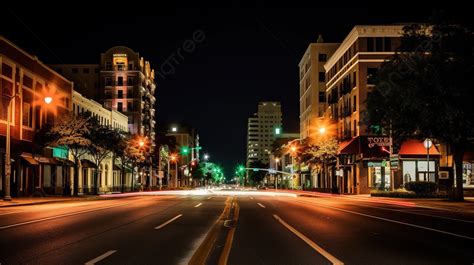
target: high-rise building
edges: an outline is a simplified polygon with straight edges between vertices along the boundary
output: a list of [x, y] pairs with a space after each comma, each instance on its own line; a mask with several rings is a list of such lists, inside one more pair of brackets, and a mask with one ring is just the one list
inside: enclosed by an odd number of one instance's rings
[[318, 119], [323, 117], [326, 106], [326, 101], [325, 97], [326, 93], [326, 78], [324, 65], [338, 47], [340, 43], [324, 43], [321, 34], [318, 39], [317, 43], [310, 43], [299, 64], [300, 88], [299, 87], [300, 117], [300, 136], [302, 140], [314, 134], [316, 129], [316, 123]]
[[121, 46], [117, 46], [111, 48], [101, 55], [100, 64], [51, 65], [50, 66], [70, 80], [74, 81], [75, 90], [88, 98], [96, 100], [106, 108], [116, 110], [124, 114], [128, 117], [128, 129], [133, 134], [138, 134], [150, 138], [151, 146], [154, 147], [155, 131], [155, 91], [156, 87], [154, 70], [151, 67], [149, 62], [140, 57], [138, 53], [127, 47]]
[[266, 164], [269, 164], [269, 155], [271, 154], [273, 142], [282, 132], [282, 119], [281, 106], [280, 102], [259, 102], [258, 107], [258, 112], [248, 119], [247, 148], [247, 166], [249, 166], [251, 162], [259, 160]]

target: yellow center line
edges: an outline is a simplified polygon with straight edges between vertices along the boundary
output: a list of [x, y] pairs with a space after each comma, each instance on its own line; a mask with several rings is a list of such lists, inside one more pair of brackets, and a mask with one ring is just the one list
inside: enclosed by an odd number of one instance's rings
[[230, 228], [229, 232], [228, 232], [225, 244], [218, 263], [220, 265], [226, 265], [228, 260], [228, 259], [231, 249], [236, 228], [236, 226], [239, 214], [239, 210], [240, 208], [236, 201], [238, 200], [236, 199], [235, 198], [234, 211], [233, 220], [233, 224]]
[[224, 221], [229, 215], [231, 206], [230, 197], [227, 197], [224, 208], [221, 214], [209, 231], [204, 239], [194, 253], [188, 263], [188, 264], [192, 265], [197, 264], [206, 264], [206, 261], [219, 234], [222, 228]]
[[335, 257], [318, 245], [313, 241], [298, 231], [279, 217], [278, 215], [274, 214], [273, 213], [274, 218], [289, 230], [292, 232], [306, 243], [315, 250], [331, 262], [332, 264], [337, 265], [343, 265], [344, 263]]

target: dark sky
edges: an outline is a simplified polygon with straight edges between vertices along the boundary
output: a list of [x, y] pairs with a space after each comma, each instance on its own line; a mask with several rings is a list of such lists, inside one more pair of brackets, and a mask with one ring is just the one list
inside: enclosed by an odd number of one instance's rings
[[[384, 24], [427, 21], [432, 11], [428, 9], [403, 9], [395, 7], [375, 9], [340, 9], [284, 8], [278, 9], [264, 8], [188, 9], [161, 7], [137, 11], [127, 9], [128, 5], [102, 10], [94, 8], [71, 5], [61, 13], [51, 9], [5, 9], [0, 18], [0, 33], [28, 52], [37, 56], [45, 63], [98, 63], [102, 52], [113, 46], [122, 45], [130, 47], [151, 62], [152, 68], [158, 71], [169, 58], [173, 56], [174, 73], [157, 77], [157, 119], [161, 126], [169, 122], [183, 122], [197, 128], [204, 151], [210, 154], [213, 160], [225, 166], [226, 172], [230, 174], [235, 165], [245, 160], [246, 127], [247, 119], [256, 110], [258, 101], [273, 100], [282, 101], [284, 132], [299, 132], [298, 63], [309, 43], [316, 41], [318, 34], [322, 34], [326, 42], [341, 42], [355, 24]], [[204, 41], [195, 44], [194, 50], [189, 52], [183, 51], [183, 45], [197, 31], [203, 31]], [[467, 11], [453, 10], [449, 13], [468, 15]]]

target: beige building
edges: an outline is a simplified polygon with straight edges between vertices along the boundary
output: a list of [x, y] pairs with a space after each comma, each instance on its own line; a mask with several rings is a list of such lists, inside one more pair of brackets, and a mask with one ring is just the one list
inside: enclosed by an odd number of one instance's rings
[[254, 161], [260, 160], [267, 165], [269, 162], [269, 155], [271, 154], [273, 143], [282, 133], [282, 119], [281, 106], [280, 102], [259, 102], [258, 107], [258, 112], [248, 119], [247, 148], [247, 167]]
[[384, 161], [388, 158], [388, 150], [390, 146], [390, 139], [385, 136], [379, 136], [361, 121], [365, 109], [365, 101], [368, 93], [373, 86], [372, 80], [381, 64], [395, 54], [395, 49], [399, 46], [404, 26], [398, 25], [378, 25], [376, 26], [355, 26], [324, 66], [326, 73], [326, 100], [327, 104], [326, 117], [332, 120], [337, 125], [335, 133], [340, 143], [340, 153], [338, 157], [338, 167], [331, 171], [334, 175], [325, 180], [318, 180], [318, 187], [330, 189], [336, 188], [342, 193], [368, 193], [372, 188], [379, 187], [389, 188], [392, 181], [390, 174], [390, 169]]
[[[115, 191], [119, 191], [121, 188], [121, 171], [119, 166], [113, 164], [113, 158], [110, 156], [104, 159], [100, 165], [99, 169], [97, 169], [90, 155], [86, 154], [81, 160], [81, 166], [79, 170], [79, 192], [83, 194], [91, 193], [93, 190], [93, 175], [95, 170], [99, 170], [99, 193], [105, 193]], [[74, 114], [88, 114], [98, 120], [100, 124], [124, 131], [128, 131], [128, 117], [125, 115], [115, 110], [109, 110], [105, 108], [99, 103], [93, 100], [88, 99], [77, 92], [73, 90], [72, 101]], [[131, 183], [131, 174], [127, 174], [124, 182], [128, 190]], [[121, 164], [118, 158], [116, 158], [116, 164]]]
[[314, 134], [316, 127], [316, 123], [318, 119], [323, 117], [326, 107], [326, 101], [325, 97], [326, 93], [326, 78], [324, 65], [338, 47], [340, 43], [324, 43], [321, 36], [319, 36], [317, 43], [310, 43], [299, 64], [299, 78], [300, 76], [299, 89], [300, 115], [300, 136], [302, 140]]

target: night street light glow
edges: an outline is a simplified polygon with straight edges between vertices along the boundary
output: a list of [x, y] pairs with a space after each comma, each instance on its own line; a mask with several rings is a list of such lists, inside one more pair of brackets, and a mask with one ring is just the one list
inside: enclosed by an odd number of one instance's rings
[[47, 104], [51, 104], [53, 100], [54, 99], [50, 96], [46, 96], [45, 98], [44, 96], [44, 102]]

